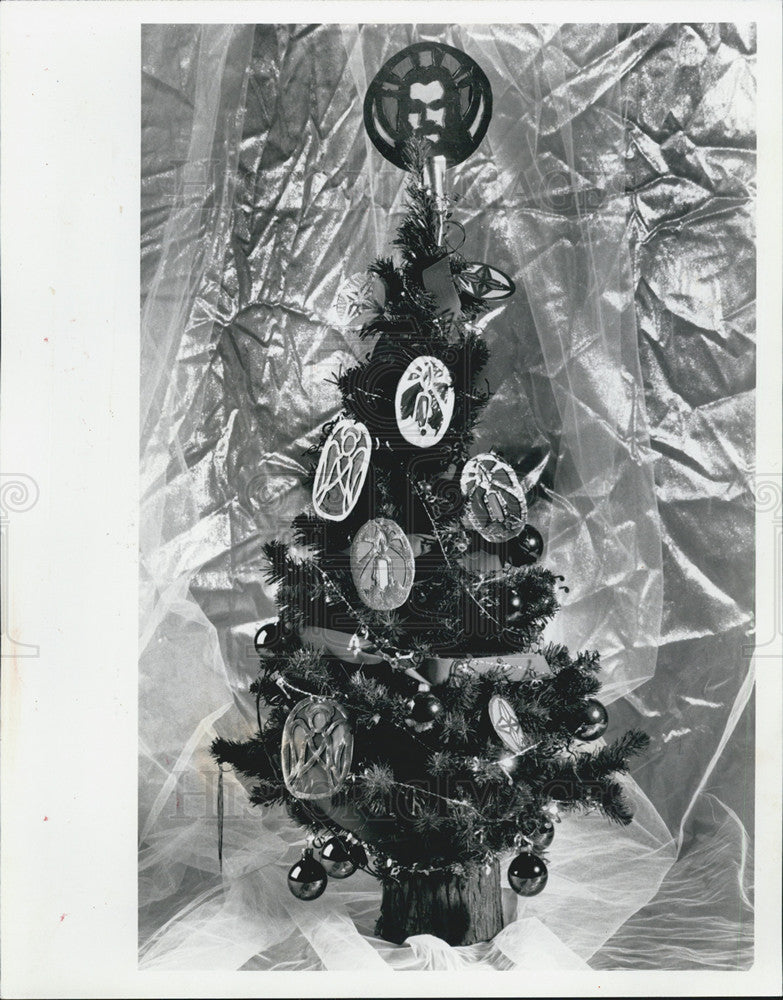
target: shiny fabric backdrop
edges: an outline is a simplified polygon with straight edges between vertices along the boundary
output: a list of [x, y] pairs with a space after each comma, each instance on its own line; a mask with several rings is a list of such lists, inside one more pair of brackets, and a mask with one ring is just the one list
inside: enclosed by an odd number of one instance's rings
[[[752, 706], [754, 323], [754, 40], [752, 29], [730, 25], [260, 26], [156, 25], [143, 31], [141, 282], [142, 288], [140, 706], [140, 961], [144, 968], [234, 969], [405, 968], [747, 968], [752, 962], [753, 723]], [[527, 904], [505, 890], [507, 925], [493, 943], [456, 949], [423, 935], [398, 948], [372, 937], [380, 890], [362, 872], [306, 907], [289, 896], [284, 880], [302, 836], [283, 816], [250, 810], [235, 776], [226, 774], [224, 869], [217, 864], [216, 771], [207, 751], [214, 734], [247, 735], [254, 725], [252, 639], [258, 620], [275, 611], [263, 579], [261, 549], [305, 505], [300, 454], [340, 402], [329, 376], [365, 349], [334, 325], [333, 302], [339, 283], [388, 248], [402, 205], [403, 174], [381, 160], [364, 133], [360, 110], [366, 85], [386, 57], [410, 42], [429, 38], [453, 44], [475, 57], [492, 81], [494, 121], [478, 153], [450, 173], [470, 257], [495, 263], [514, 276], [518, 294], [485, 325], [492, 358], [487, 377], [494, 393], [479, 440], [518, 460], [532, 444], [548, 443], [557, 455], [556, 502], [533, 512], [547, 539], [547, 559], [572, 588], [551, 637], [602, 651], [612, 730], [638, 723], [652, 735], [652, 750], [627, 783], [638, 817], [626, 831], [595, 817], [565, 820], [557, 829], [548, 891]]]

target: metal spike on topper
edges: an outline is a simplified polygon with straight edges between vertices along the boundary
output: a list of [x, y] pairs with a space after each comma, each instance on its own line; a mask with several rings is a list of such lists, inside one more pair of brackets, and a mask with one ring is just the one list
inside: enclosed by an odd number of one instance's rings
[[428, 189], [435, 199], [439, 220], [437, 238], [438, 246], [442, 245], [443, 241], [445, 217], [448, 205], [445, 190], [445, 175], [447, 162], [445, 155], [436, 155], [427, 157], [425, 168], [425, 179]]
[[364, 123], [370, 139], [385, 158], [405, 170], [405, 142], [413, 135], [425, 137], [431, 142], [431, 154], [426, 165], [425, 179], [436, 200], [440, 216], [439, 245], [443, 238], [444, 217], [447, 205], [445, 178], [446, 169], [459, 163], [475, 152], [486, 133], [492, 115], [492, 93], [488, 78], [476, 62], [464, 52], [439, 42], [424, 41], [408, 46], [387, 60], [370, 83], [364, 101]]

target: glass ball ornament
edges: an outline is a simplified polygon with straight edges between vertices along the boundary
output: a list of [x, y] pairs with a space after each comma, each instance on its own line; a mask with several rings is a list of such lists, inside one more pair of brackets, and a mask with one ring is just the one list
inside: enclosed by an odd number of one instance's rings
[[314, 859], [312, 850], [308, 848], [303, 851], [302, 858], [293, 865], [289, 871], [287, 881], [290, 892], [298, 899], [304, 901], [311, 901], [321, 896], [325, 890], [328, 880], [326, 871], [322, 865]]
[[320, 854], [321, 863], [328, 876], [337, 879], [347, 878], [357, 870], [349, 844], [338, 836], [334, 836], [327, 841], [322, 848]]
[[533, 829], [528, 836], [534, 847], [539, 850], [545, 850], [550, 846], [554, 838], [555, 832], [554, 824], [549, 816], [542, 815]]
[[512, 565], [518, 567], [532, 565], [540, 559], [543, 553], [544, 545], [543, 538], [539, 531], [527, 523], [520, 534], [499, 546], [498, 554], [503, 562], [508, 562]]
[[513, 859], [509, 866], [507, 875], [510, 886], [518, 895], [525, 897], [532, 897], [543, 891], [548, 879], [548, 872], [545, 863], [535, 855], [530, 852], [523, 852]]
[[540, 559], [543, 554], [544, 548], [544, 544], [543, 537], [539, 531], [530, 524], [526, 524], [523, 530], [518, 537], [519, 547], [528, 553], [529, 556], [535, 560]]
[[412, 722], [420, 725], [424, 725], [433, 723], [443, 710], [443, 705], [434, 695], [420, 691], [413, 699], [410, 710], [409, 717]]
[[256, 632], [254, 639], [254, 645], [256, 652], [260, 655], [271, 653], [279, 647], [283, 639], [283, 632], [278, 618], [271, 618], [262, 622]]
[[590, 742], [597, 739], [605, 733], [608, 725], [608, 715], [605, 707], [597, 699], [588, 699], [577, 714], [575, 721], [574, 735], [577, 739]]

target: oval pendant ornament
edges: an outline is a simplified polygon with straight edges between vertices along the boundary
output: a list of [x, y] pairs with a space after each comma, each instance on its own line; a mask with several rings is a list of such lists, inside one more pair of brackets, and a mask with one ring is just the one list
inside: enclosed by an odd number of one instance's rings
[[343, 419], [336, 424], [323, 447], [317, 468], [313, 488], [313, 503], [316, 513], [322, 518], [338, 521], [345, 519], [355, 506], [364, 484], [369, 466], [372, 446], [368, 430], [361, 422]]
[[511, 278], [499, 269], [480, 262], [469, 262], [460, 273], [457, 280], [462, 290], [472, 297], [484, 301], [493, 301], [506, 299], [515, 293], [515, 285]]
[[392, 610], [404, 604], [410, 594], [415, 572], [415, 560], [409, 540], [400, 527], [392, 519], [378, 518], [367, 522], [356, 533], [352, 543], [350, 558], [352, 577], [358, 593], [364, 604], [375, 610]]
[[468, 461], [463, 468], [460, 481], [462, 492], [466, 499], [465, 515], [469, 525], [489, 542], [503, 542], [518, 535], [524, 528], [527, 516], [527, 506], [524, 491], [512, 467], [491, 453], [476, 456]]
[[508, 700], [499, 695], [495, 695], [490, 699], [488, 707], [490, 720], [497, 735], [507, 749], [513, 753], [518, 754], [531, 747], [532, 741], [526, 737], [512, 706]]
[[430, 140], [432, 156], [444, 156], [448, 167], [462, 162], [476, 150], [486, 133], [492, 115], [492, 92], [487, 76], [475, 61], [464, 52], [439, 42], [425, 41], [408, 46], [388, 59], [370, 83], [364, 100], [364, 124], [371, 141], [385, 158], [402, 169], [406, 169], [405, 142], [414, 135]]
[[284, 782], [289, 792], [298, 798], [310, 800], [329, 799], [342, 787], [350, 770], [353, 750], [353, 736], [345, 712], [335, 700], [313, 696], [303, 699], [290, 712], [284, 726], [281, 748], [281, 763]]
[[397, 386], [395, 400], [395, 414], [399, 431], [406, 442], [421, 448], [431, 447], [442, 439], [448, 429], [454, 411], [455, 395], [451, 376], [445, 365], [435, 357], [423, 355], [414, 359], [408, 366], [401, 377]]

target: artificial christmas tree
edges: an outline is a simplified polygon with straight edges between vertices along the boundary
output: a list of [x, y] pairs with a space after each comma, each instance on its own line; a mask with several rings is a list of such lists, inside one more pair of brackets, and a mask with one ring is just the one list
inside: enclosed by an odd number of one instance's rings
[[487, 130], [493, 101], [486, 76], [466, 54], [437, 43], [419, 43], [391, 58], [368, 89], [364, 124], [382, 155], [409, 170], [408, 209], [394, 242], [399, 258], [381, 257], [342, 290], [338, 311], [364, 341], [375, 340], [362, 362], [335, 377], [344, 401], [341, 418], [325, 426], [313, 451], [312, 509], [295, 518], [293, 542], [266, 545], [269, 579], [277, 585], [279, 622], [262, 624], [257, 637], [262, 672], [255, 684], [260, 731], [245, 743], [219, 739], [212, 746], [217, 760], [256, 780], [251, 801], [263, 806], [285, 803], [293, 817], [311, 830], [310, 842], [289, 875], [289, 888], [303, 901], [320, 896], [329, 877], [343, 878], [364, 867], [384, 883], [378, 934], [398, 943], [413, 933], [433, 933], [456, 945], [490, 938], [502, 928], [500, 856], [516, 850], [506, 876], [513, 890], [528, 897], [543, 891], [547, 879], [546, 852], [554, 831], [551, 818], [559, 809], [595, 807], [622, 824], [632, 818], [615, 776], [647, 742], [637, 730], [593, 751], [585, 743], [599, 739], [608, 725], [604, 707], [594, 697], [600, 688], [598, 652], [578, 653], [544, 641], [543, 630], [556, 613], [564, 581], [540, 563], [544, 540], [527, 516], [547, 462], [533, 457], [526, 476], [496, 452], [472, 455], [473, 429], [489, 396], [480, 376], [489, 355], [478, 322], [491, 303], [513, 294], [514, 284], [499, 268], [461, 256], [445, 171], [474, 152]]

